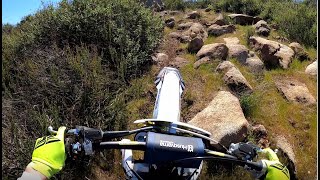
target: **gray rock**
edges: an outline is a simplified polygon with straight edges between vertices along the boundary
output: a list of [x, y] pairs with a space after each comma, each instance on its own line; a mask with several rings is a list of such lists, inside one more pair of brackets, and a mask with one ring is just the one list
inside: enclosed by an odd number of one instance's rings
[[305, 73], [306, 73], [313, 76], [317, 76], [317, 60], [312, 63], [313, 64], [308, 65], [305, 71]]
[[182, 43], [189, 43], [187, 42], [191, 41], [191, 37], [187, 35], [176, 32], [171, 32], [168, 36], [168, 37], [176, 39]]
[[228, 47], [228, 54], [229, 58], [233, 58], [237, 59], [240, 63], [245, 64], [245, 62], [248, 57], [249, 50], [246, 47], [246, 46], [238, 44], [228, 44], [227, 42], [226, 46]]
[[182, 35], [180, 38], [180, 42], [183, 43], [187, 43], [191, 41], [191, 37], [187, 35]]
[[173, 21], [166, 23], [166, 26], [170, 28], [173, 28], [175, 26], [175, 22]]
[[252, 88], [245, 78], [241, 73], [234, 65], [234, 64], [229, 61], [223, 61], [217, 66], [216, 71], [220, 73], [224, 74], [223, 80], [232, 92], [237, 93], [235, 94], [240, 95], [252, 93]]
[[251, 72], [256, 73], [262, 73], [264, 69], [264, 64], [260, 59], [260, 58], [255, 55], [252, 57], [247, 58], [245, 63], [244, 65], [248, 66]]
[[181, 34], [177, 32], [172, 32], [168, 34], [168, 37], [178, 39], [178, 40], [181, 38]]
[[235, 67], [234, 64], [229, 61], [224, 61], [222, 62], [217, 66], [216, 71], [220, 73], [224, 73], [224, 74], [232, 68]]
[[287, 100], [295, 103], [299, 103], [307, 105], [315, 105], [316, 103], [316, 99], [312, 96], [307, 87], [305, 84], [298, 81], [294, 79], [279, 79], [275, 81], [276, 86], [279, 91]]
[[278, 41], [281, 42], [289, 42], [289, 41], [286, 37], [278, 36], [273, 37]]
[[[244, 115], [241, 108], [238, 98], [233, 95], [229, 92], [225, 91], [219, 91], [215, 97], [205, 109], [200, 112], [190, 121], [188, 123], [204, 129], [208, 131], [212, 134], [211, 137], [212, 139], [216, 140], [222, 144], [227, 147], [232, 143], [240, 142], [244, 140], [247, 134], [249, 124]], [[221, 147], [213, 142], [210, 143], [218, 149], [221, 149]]]
[[196, 61], [193, 65], [194, 69], [197, 69], [201, 66], [199, 65], [205, 64], [210, 62], [210, 58], [208, 57], [205, 57], [201, 58], [202, 59]]
[[196, 11], [191, 11], [193, 12], [188, 13], [186, 17], [186, 18], [191, 19], [201, 18], [200, 17], [200, 13]]
[[193, 23], [189, 28], [187, 31], [183, 32], [183, 34], [191, 37], [199, 37], [203, 39], [204, 41], [208, 36], [208, 34], [203, 25], [199, 23]]
[[231, 15], [227, 15], [237, 24], [244, 25], [250, 25], [256, 23], [260, 20], [262, 19], [258, 17], [255, 17], [244, 14], [229, 14]]
[[252, 131], [255, 136], [259, 138], [267, 136], [267, 131], [265, 127], [263, 125], [259, 124], [257, 125], [256, 125], [252, 127]]
[[175, 24], [175, 18], [173, 17], [171, 17], [165, 20], [165, 22], [166, 26], [170, 28], [173, 28]]
[[253, 57], [256, 56], [254, 52], [253, 51], [249, 51], [249, 57]]
[[157, 64], [164, 64], [168, 62], [169, 62], [169, 56], [167, 54], [163, 53], [157, 53], [153, 59]]
[[290, 175], [290, 179], [297, 179], [297, 174], [296, 163], [295, 154], [291, 145], [285, 137], [280, 135], [277, 135], [275, 139], [276, 141], [276, 145], [278, 149], [279, 147], [280, 152], [282, 152], [284, 156], [288, 159], [288, 164], [286, 165], [289, 171]]
[[265, 27], [270, 29], [270, 28], [267, 23], [266, 21], [262, 20], [258, 21], [257, 23], [253, 25], [255, 29], [257, 29], [261, 27]]
[[223, 16], [220, 12], [217, 17], [218, 18], [215, 18], [211, 24], [212, 26], [214, 24], [222, 26], [227, 24], [224, 18], [223, 17]]
[[203, 42], [202, 38], [197, 37], [193, 39], [188, 43], [188, 47], [187, 48], [189, 52], [194, 53], [198, 52], [201, 48], [203, 46]]
[[251, 86], [239, 70], [235, 67], [233, 67], [226, 72], [223, 78], [223, 79], [225, 83], [229, 88], [230, 90], [240, 96], [245, 94], [249, 94], [253, 92], [253, 90]]
[[222, 43], [214, 43], [212, 44], [204, 45], [198, 52], [196, 55], [197, 57], [197, 59], [199, 59], [203, 57], [207, 56], [211, 59], [218, 59], [225, 60], [227, 57], [228, 53], [228, 49], [226, 45]]
[[270, 32], [270, 29], [263, 27], [261, 27], [255, 31], [258, 35], [261, 35], [266, 37], [269, 36]]
[[168, 14], [171, 15], [178, 15], [182, 13], [183, 12], [177, 11], [168, 11]]
[[188, 22], [180, 24], [179, 24], [177, 28], [179, 30], [184, 30], [189, 28], [195, 23], [193, 22]]
[[259, 51], [261, 55], [261, 57], [264, 63], [269, 69], [277, 67], [282, 67], [283, 69], [287, 69], [291, 63], [293, 59], [294, 55], [294, 51], [290, 48], [287, 46], [274, 41], [268, 40], [260, 37], [252, 36], [249, 39], [250, 45], [255, 51]]
[[175, 19], [174, 17], [169, 17], [171, 18], [167, 18], [165, 21], [165, 23], [171, 22], [176, 20]]
[[271, 28], [268, 26], [267, 22], [263, 21], [265, 20], [261, 20], [259, 21], [254, 25], [253, 25], [255, 29], [255, 32], [260, 35], [264, 36], [268, 36], [270, 33]]
[[295, 54], [295, 57], [301, 61], [306, 60], [310, 60], [310, 58], [303, 48], [300, 44], [296, 42], [293, 42], [289, 44], [289, 48], [290, 46], [291, 50], [292, 48]]
[[208, 29], [208, 34], [211, 35], [215, 36], [219, 36], [223, 34], [229, 33], [233, 33], [235, 30], [236, 29], [234, 25], [225, 25], [221, 26], [216, 24], [211, 25]]

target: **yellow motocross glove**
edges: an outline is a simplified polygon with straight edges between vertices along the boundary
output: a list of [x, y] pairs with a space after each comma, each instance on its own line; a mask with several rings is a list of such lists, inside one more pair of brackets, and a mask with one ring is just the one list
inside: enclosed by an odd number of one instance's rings
[[64, 137], [66, 127], [62, 126], [58, 130], [56, 135], [54, 136], [52, 135], [40, 138], [37, 139], [35, 145], [34, 150], [32, 156], [32, 162], [28, 164], [28, 167], [30, 167], [36, 170], [41, 173], [49, 179], [50, 178], [55, 174], [57, 173], [63, 168], [66, 158], [65, 150]]
[[262, 151], [267, 154], [268, 160], [262, 160], [262, 161], [267, 168], [267, 170], [266, 175], [264, 179], [267, 180], [290, 180], [290, 175], [288, 169], [281, 163], [280, 162], [276, 154], [272, 149], [268, 148], [264, 149]]

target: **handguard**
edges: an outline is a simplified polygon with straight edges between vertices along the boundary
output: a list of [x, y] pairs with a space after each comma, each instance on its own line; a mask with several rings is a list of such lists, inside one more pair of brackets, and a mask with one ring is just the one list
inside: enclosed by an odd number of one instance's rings
[[231, 143], [231, 144], [229, 148], [229, 153], [235, 156], [239, 159], [243, 160], [247, 160], [252, 161], [257, 155], [257, 151], [260, 151], [260, 148], [252, 143], [250, 142], [245, 143], [239, 142], [241, 143], [235, 143], [237, 144]]

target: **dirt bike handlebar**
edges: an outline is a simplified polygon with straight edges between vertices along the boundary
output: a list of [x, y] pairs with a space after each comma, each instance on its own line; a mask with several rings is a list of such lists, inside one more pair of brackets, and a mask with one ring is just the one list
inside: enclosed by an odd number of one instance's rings
[[[148, 151], [148, 142], [131, 141], [111, 141], [112, 139], [119, 138], [133, 134], [141, 132], [146, 132], [154, 130], [154, 131], [158, 130], [158, 127], [150, 126], [137, 129], [129, 131], [103, 131], [99, 129], [90, 128], [82, 126], [77, 126], [77, 128], [68, 130], [66, 134], [66, 149], [69, 155], [74, 154], [80, 154], [83, 150], [85, 155], [92, 155], [94, 151], [108, 149], [128, 149], [135, 150]], [[251, 169], [258, 171], [262, 171], [264, 167], [261, 161], [257, 162], [253, 162], [252, 159], [239, 159], [239, 156], [228, 152], [229, 154], [208, 149], [203, 146], [202, 150], [204, 153], [198, 155], [192, 155], [191, 157], [183, 156], [179, 159], [174, 159], [170, 162], [175, 163], [193, 160], [212, 160], [228, 162], [242, 166]], [[50, 125], [48, 129], [51, 134], [57, 134]], [[152, 133], [161, 137], [170, 136], [177, 138], [181, 138], [177, 136], [167, 135], [159, 135], [156, 133]], [[75, 136], [78, 138], [70, 142], [70, 136]], [[179, 150], [174, 150], [178, 153], [186, 153]], [[154, 148], [160, 148], [155, 146]]]

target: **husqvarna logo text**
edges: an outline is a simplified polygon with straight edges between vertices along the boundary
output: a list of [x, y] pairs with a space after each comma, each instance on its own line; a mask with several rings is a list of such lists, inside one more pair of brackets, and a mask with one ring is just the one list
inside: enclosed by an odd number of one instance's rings
[[186, 150], [189, 152], [193, 152], [193, 145], [189, 145], [177, 144], [171, 141], [166, 141], [160, 140], [160, 146], [166, 147], [175, 148]]

